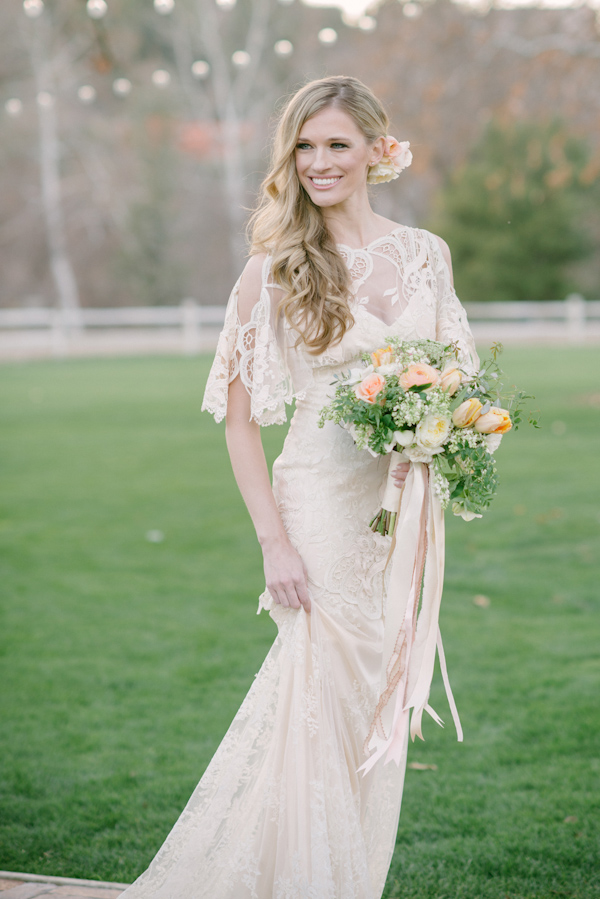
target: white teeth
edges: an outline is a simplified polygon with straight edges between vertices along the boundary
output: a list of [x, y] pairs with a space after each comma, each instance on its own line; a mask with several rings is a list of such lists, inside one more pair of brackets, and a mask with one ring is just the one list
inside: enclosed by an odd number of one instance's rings
[[313, 177], [312, 179], [313, 183], [319, 186], [323, 186], [335, 183], [341, 179], [339, 177], [318, 179]]

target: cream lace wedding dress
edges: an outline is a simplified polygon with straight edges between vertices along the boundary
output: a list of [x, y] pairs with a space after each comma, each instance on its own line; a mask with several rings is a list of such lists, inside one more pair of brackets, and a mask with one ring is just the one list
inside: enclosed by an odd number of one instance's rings
[[386, 597], [384, 571], [390, 539], [372, 533], [367, 524], [378, 509], [388, 462], [356, 449], [348, 433], [329, 421], [322, 430], [317, 427], [318, 413], [331, 394], [334, 374], [346, 371], [362, 352], [384, 345], [387, 335], [458, 342], [463, 365], [469, 369], [478, 362], [464, 312], [451, 286], [448, 270], [435, 237], [424, 230], [402, 227], [358, 250], [339, 245], [352, 277], [355, 323], [339, 344], [316, 358], [295, 345], [296, 334], [274, 316], [280, 291], [270, 279], [269, 258], [264, 261], [262, 290], [248, 324], [241, 326], [237, 314], [238, 281], [232, 293], [203, 405], [219, 421], [225, 416], [228, 384], [239, 373], [251, 396], [252, 417], [262, 425], [286, 422], [285, 404], [296, 398], [296, 408], [281, 456], [273, 466], [273, 488], [287, 533], [306, 564], [313, 614], [274, 605], [267, 591], [261, 596], [259, 608], [268, 609], [279, 629], [277, 638], [231, 726], [189, 802], [149, 869], [122, 895], [128, 899], [380, 899], [395, 844], [407, 751], [400, 765], [379, 763], [365, 776], [356, 772], [365, 759], [363, 747], [378, 699]]

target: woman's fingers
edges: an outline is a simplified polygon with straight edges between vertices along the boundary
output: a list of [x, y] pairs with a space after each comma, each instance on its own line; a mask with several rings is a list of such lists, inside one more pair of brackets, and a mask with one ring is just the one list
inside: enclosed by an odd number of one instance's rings
[[287, 540], [283, 542], [279, 541], [263, 547], [265, 566], [265, 576], [267, 587], [274, 601], [284, 607], [297, 609], [303, 606], [308, 613], [310, 609], [310, 600], [307, 583], [306, 569], [300, 556]]
[[410, 463], [399, 463], [397, 467], [392, 471], [392, 477], [397, 487], [401, 487], [403, 486], [409, 471]]

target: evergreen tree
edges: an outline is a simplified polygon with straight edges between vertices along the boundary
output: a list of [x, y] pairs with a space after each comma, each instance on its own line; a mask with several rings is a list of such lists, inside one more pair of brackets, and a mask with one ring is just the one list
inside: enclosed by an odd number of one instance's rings
[[431, 226], [450, 243], [456, 274], [456, 287], [461, 298], [468, 301], [560, 299], [578, 287], [569, 270], [573, 263], [589, 255], [593, 248], [586, 226], [587, 212], [596, 201], [598, 178], [588, 184], [587, 147], [581, 140], [569, 136], [559, 121], [548, 123], [520, 123], [508, 125], [492, 122], [464, 165], [451, 177], [438, 199], [438, 214]]

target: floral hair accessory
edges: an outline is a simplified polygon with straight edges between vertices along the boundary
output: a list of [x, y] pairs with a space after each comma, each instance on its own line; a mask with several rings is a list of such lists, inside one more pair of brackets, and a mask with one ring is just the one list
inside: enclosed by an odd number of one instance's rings
[[397, 178], [400, 172], [411, 164], [412, 160], [412, 154], [409, 148], [411, 144], [407, 141], [399, 142], [394, 138], [389, 135], [385, 137], [385, 145], [383, 157], [379, 163], [369, 167], [367, 178], [367, 183], [373, 184], [386, 182]]

